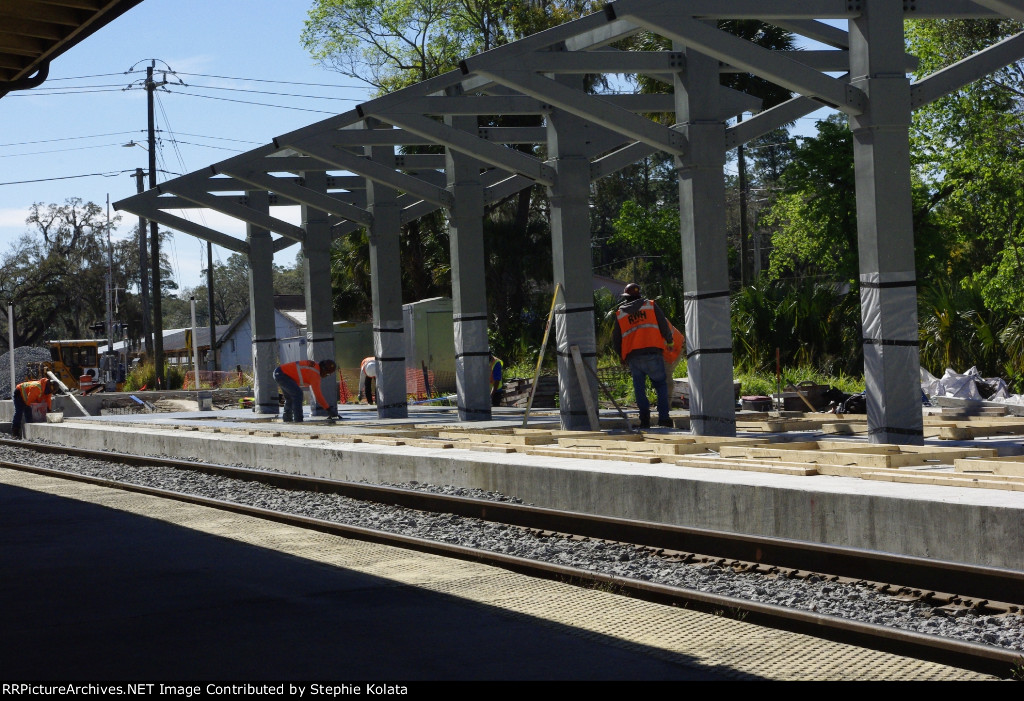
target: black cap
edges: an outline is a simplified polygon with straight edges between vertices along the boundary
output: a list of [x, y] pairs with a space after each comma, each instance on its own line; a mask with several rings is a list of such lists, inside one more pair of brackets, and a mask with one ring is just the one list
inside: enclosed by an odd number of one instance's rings
[[626, 298], [639, 297], [641, 293], [639, 287], [636, 283], [632, 283], [632, 282], [626, 285], [621, 296]]

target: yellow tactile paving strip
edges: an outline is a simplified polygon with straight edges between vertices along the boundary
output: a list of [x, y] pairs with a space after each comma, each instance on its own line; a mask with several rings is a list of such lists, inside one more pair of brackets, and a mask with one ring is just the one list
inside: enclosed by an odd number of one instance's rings
[[808, 636], [772, 630], [729, 618], [640, 601], [597, 590], [589, 590], [561, 583], [535, 579], [498, 568], [344, 538], [189, 504], [0, 468], [0, 483], [97, 504], [334, 566], [339, 566], [389, 580], [400, 586], [415, 586], [558, 625], [572, 627], [582, 636], [610, 636], [627, 648], [663, 651], [664, 657], [678, 661], [680, 654], [693, 659], [695, 664], [736, 679], [809, 680], [904, 680], [909, 681], [990, 680], [994, 677], [941, 665], [831, 642]]

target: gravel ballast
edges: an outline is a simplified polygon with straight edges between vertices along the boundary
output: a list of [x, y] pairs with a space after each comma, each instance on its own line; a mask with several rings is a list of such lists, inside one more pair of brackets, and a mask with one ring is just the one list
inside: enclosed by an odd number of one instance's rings
[[[823, 580], [813, 577], [802, 579], [733, 572], [729, 567], [683, 564], [659, 556], [647, 549], [595, 541], [580, 541], [557, 537], [537, 536], [519, 528], [447, 514], [437, 514], [365, 502], [330, 494], [292, 491], [248, 481], [159, 466], [131, 466], [58, 454], [40, 454], [30, 449], [0, 446], [0, 459], [218, 499], [330, 521], [487, 550], [622, 577], [840, 617], [845, 619], [1024, 652], [1024, 615], [979, 615], [967, 612], [954, 617], [926, 604], [904, 601], [877, 592], [869, 586]], [[521, 503], [517, 498], [478, 490], [419, 484], [390, 485], [466, 497]]]

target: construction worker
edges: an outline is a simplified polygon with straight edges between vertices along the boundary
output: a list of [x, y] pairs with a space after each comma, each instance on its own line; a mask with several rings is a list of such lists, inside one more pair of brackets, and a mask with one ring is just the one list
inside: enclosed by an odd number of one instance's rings
[[490, 380], [491, 402], [492, 407], [500, 406], [501, 400], [503, 396], [503, 362], [492, 353], [489, 355], [490, 369]]
[[375, 389], [374, 385], [377, 377], [377, 362], [375, 356], [371, 356], [363, 359], [360, 366], [359, 389], [358, 399], [366, 398], [367, 404], [374, 404], [374, 394], [371, 390]]
[[613, 342], [616, 351], [631, 373], [636, 401], [639, 411], [639, 428], [650, 428], [650, 403], [647, 396], [646, 381], [649, 377], [657, 396], [658, 426], [670, 428], [674, 426], [669, 415], [670, 403], [665, 360], [665, 350], [674, 346], [672, 327], [656, 303], [643, 297], [637, 283], [629, 283], [624, 289], [619, 306], [616, 310], [616, 322], [613, 329]]
[[312, 391], [317, 403], [326, 411], [333, 411], [328, 418], [336, 420], [340, 418], [323, 396], [320, 388], [321, 378], [329, 376], [337, 370], [334, 360], [327, 359], [321, 361], [303, 360], [282, 364], [275, 369], [273, 375], [284, 395], [285, 401], [282, 418], [283, 422], [303, 422], [303, 388], [307, 387]]
[[12, 434], [14, 438], [23, 438], [23, 425], [32, 421], [32, 404], [44, 403], [48, 412], [52, 407], [52, 400], [53, 386], [48, 378], [41, 378], [37, 380], [26, 381], [17, 385], [13, 394], [14, 414], [12, 421]]

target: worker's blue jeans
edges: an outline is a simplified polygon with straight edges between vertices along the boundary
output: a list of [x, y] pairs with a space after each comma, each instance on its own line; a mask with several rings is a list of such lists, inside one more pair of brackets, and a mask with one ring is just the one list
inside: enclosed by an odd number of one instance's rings
[[299, 422], [303, 421], [303, 391], [295, 381], [278, 367], [274, 370], [273, 377], [280, 387], [285, 399], [283, 414], [282, 419], [287, 422]]
[[31, 409], [24, 401], [19, 391], [15, 390], [13, 397], [14, 413], [12, 420], [12, 436], [15, 438], [21, 438], [23, 434], [23, 428], [24, 424], [31, 421]]
[[652, 354], [630, 355], [627, 362], [632, 377], [636, 401], [642, 425], [649, 423], [650, 415], [650, 403], [647, 396], [646, 381], [649, 378], [657, 396], [658, 423], [670, 423], [670, 398], [668, 389], [665, 362], [662, 353]]

